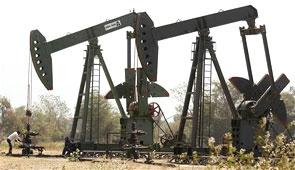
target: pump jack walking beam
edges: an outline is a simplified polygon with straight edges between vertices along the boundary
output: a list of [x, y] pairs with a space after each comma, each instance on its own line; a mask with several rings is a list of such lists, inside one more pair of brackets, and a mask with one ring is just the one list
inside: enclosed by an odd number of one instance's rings
[[[91, 27], [82, 30], [62, 37], [51, 41], [47, 42], [44, 36], [37, 30], [31, 31], [30, 36], [30, 48], [32, 60], [36, 71], [39, 78], [45, 87], [49, 90], [53, 90], [52, 64], [51, 53], [53, 53], [75, 45], [95, 38], [118, 30], [128, 26], [131, 26], [134, 30], [138, 30], [140, 26], [142, 31], [146, 29], [150, 30], [154, 27], [152, 21], [149, 17], [145, 12], [139, 13], [134, 12], [129, 14], [113, 19]], [[139, 58], [142, 65], [146, 74], [150, 81], [157, 81], [157, 63], [158, 47], [157, 43], [153, 44], [148, 50], [142, 46], [138, 40], [137, 45], [138, 51], [145, 51], [143, 52], [139, 53]], [[148, 40], [153, 36], [148, 32], [141, 35], [136, 36], [138, 37], [142, 37], [146, 40]], [[150, 56], [152, 56], [148, 58], [140, 56], [143, 53]]]
[[215, 27], [232, 23], [240, 21], [247, 21], [249, 26], [252, 27], [254, 26], [255, 20], [258, 16], [257, 10], [252, 6], [251, 5], [247, 6], [224, 11], [208, 15], [195, 18], [183, 21], [178, 22], [171, 24], [158, 27], [153, 30], [153, 36], [154, 36], [156, 40], [161, 40], [186, 34], [199, 31], [204, 30]]
[[[138, 47], [137, 47], [139, 55], [146, 58], [155, 57], [149, 55], [148, 52], [156, 46], [158, 41], [178, 36], [207, 29], [240, 21], [247, 21], [249, 27], [255, 27], [255, 20], [258, 16], [257, 10], [253, 6], [249, 5], [250, 6], [246, 6], [238, 8], [220, 12], [204, 16], [191, 19], [170, 24], [157, 27], [148, 27], [147, 29], [145, 23], [139, 23], [138, 29], [136, 29], [136, 39]], [[140, 21], [145, 21], [142, 16]]]

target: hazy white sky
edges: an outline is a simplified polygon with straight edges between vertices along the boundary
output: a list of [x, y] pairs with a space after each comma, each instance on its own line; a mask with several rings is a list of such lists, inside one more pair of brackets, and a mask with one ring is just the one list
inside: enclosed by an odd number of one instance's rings
[[[0, 30], [0, 45], [1, 49], [0, 64], [0, 95], [8, 97], [14, 107], [26, 104], [27, 82], [27, 72], [29, 53], [29, 32], [34, 29], [39, 29], [48, 41], [97, 24], [126, 14], [135, 9], [136, 12], [147, 12], [154, 22], [154, 26], [161, 26], [181, 20], [189, 19], [217, 12], [247, 5], [252, 5], [257, 8], [259, 17], [256, 21], [257, 25], [262, 24], [266, 25], [269, 46], [275, 79], [284, 71], [294, 85], [295, 79], [294, 75], [293, 42], [295, 38], [294, 32], [294, 6], [292, 1], [246, 0], [231, 0], [215, 1], [211, 0], [201, 1], [196, 0], [184, 1], [167, 1], [153, 0], [143, 1], [135, 0], [115, 1], [111, 0], [105, 1], [83, 0], [53, 0], [49, 1], [33, 0], [11, 0], [0, 2], [0, 19], [1, 25]], [[46, 94], [52, 94], [57, 95], [67, 102], [69, 107], [74, 110], [82, 72], [83, 60], [87, 43], [83, 43], [62, 51], [52, 54], [53, 66], [54, 90], [48, 91], [44, 88], [34, 71], [33, 78], [33, 100], [37, 100], [39, 95]], [[169, 91], [182, 82], [187, 82], [191, 63], [191, 44], [195, 39], [197, 32], [166, 40], [159, 42], [158, 83]], [[235, 76], [247, 77], [242, 44], [239, 32], [239, 26], [246, 26], [246, 22], [240, 22], [211, 29], [211, 35], [216, 43], [217, 56], [226, 79]], [[103, 50], [103, 55], [115, 84], [123, 83], [124, 79], [124, 69], [126, 65], [126, 31], [132, 28], [127, 28], [98, 38]], [[261, 36], [248, 37], [248, 42], [254, 75], [254, 79], [256, 82], [267, 72]], [[163, 111], [169, 115], [174, 114], [174, 100], [165, 98], [157, 100], [162, 105]], [[103, 75], [102, 86], [103, 95], [110, 89]]]

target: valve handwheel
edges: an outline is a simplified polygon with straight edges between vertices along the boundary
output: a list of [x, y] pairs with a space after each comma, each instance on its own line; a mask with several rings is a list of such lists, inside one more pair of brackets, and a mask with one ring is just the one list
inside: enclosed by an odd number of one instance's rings
[[149, 111], [149, 113], [153, 119], [159, 116], [161, 112], [161, 111], [160, 107], [158, 103], [153, 102], [151, 103], [150, 103], [148, 107]]

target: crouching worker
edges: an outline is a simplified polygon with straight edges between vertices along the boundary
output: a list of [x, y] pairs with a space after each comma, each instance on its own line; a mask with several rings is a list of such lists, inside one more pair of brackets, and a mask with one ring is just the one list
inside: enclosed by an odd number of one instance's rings
[[10, 142], [17, 141], [15, 142], [20, 142], [21, 140], [22, 139], [18, 136], [21, 134], [20, 131], [15, 131], [17, 132], [14, 132], [7, 137], [7, 142], [9, 145], [9, 150], [7, 154], [5, 155], [11, 155], [12, 153], [12, 143]]
[[78, 148], [77, 144], [72, 141], [69, 137], [65, 137], [65, 143], [63, 151], [62, 150], [62, 155], [65, 156], [69, 156], [70, 154], [71, 153], [75, 151], [76, 151], [77, 147]]

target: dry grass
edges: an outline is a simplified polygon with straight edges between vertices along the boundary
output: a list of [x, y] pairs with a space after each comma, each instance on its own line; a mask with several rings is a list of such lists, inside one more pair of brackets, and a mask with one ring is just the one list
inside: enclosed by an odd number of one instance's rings
[[45, 150], [58, 150], [62, 151], [62, 150], [64, 146], [64, 142], [48, 142], [46, 143], [38, 143], [38, 145], [43, 146], [47, 149]]

